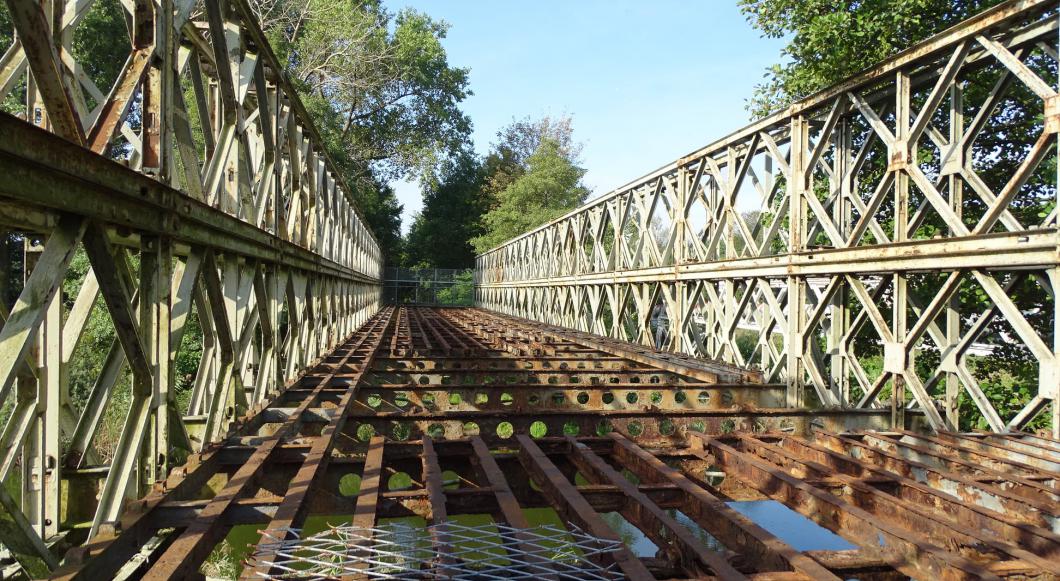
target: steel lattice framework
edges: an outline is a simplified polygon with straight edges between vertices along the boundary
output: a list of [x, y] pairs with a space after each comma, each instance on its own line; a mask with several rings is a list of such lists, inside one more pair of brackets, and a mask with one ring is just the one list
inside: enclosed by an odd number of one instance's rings
[[[0, 313], [0, 400], [6, 419], [0, 439], [0, 482], [21, 482], [20, 502], [0, 486], [2, 540], [30, 573], [45, 573], [58, 563], [41, 539], [55, 538], [62, 522], [91, 522], [90, 536], [113, 529], [128, 498], [139, 498], [190, 455], [210, 447], [380, 310], [381, 250], [323, 151], [320, 139], [245, 1], [137, 0], [120, 3], [129, 25], [129, 55], [112, 87], [98, 87], [78, 62], [72, 42], [94, 1], [6, 2], [17, 35], [0, 60], [0, 100], [23, 99], [22, 119], [0, 114], [0, 227], [25, 239], [25, 282], [14, 309]], [[93, 309], [105, 309], [116, 336], [82, 411], [71, 405], [69, 372]], [[196, 316], [204, 335], [204, 348], [188, 406], [179, 408], [174, 397], [174, 361], [190, 316]], [[94, 443], [104, 416], [115, 406], [116, 386], [126, 366], [133, 373], [130, 409], [109, 463], [99, 458]], [[83, 251], [92, 267], [72, 291], [62, 286], [72, 259]]]
[[[1052, 428], [1059, 431], [1056, 285], [1060, 280], [1055, 151], [1060, 112], [1057, 94], [1057, 1], [1011, 0], [899, 55], [893, 60], [725, 138], [479, 258], [477, 299], [487, 310], [394, 307], [381, 305], [382, 255], [259, 27], [248, 0], [121, 0], [130, 51], [113, 86], [101, 88], [80, 62], [74, 39], [100, 3], [92, 0], [4, 0], [17, 35], [0, 59], [0, 102], [22, 104], [18, 117], [0, 113], [0, 232], [5, 247], [22, 244], [18, 301], [0, 314], [0, 573], [68, 579], [197, 578], [235, 526], [262, 526], [243, 578], [275, 577], [298, 565], [289, 549], [332, 555], [355, 576], [374, 572], [362, 555], [386, 548], [390, 518], [420, 518], [429, 555], [407, 562], [410, 575], [463, 578], [490, 565], [466, 545], [471, 536], [507, 554], [510, 569], [547, 578], [569, 578], [561, 560], [544, 558], [524, 508], [552, 511], [566, 531], [605, 541], [585, 558], [627, 579], [1054, 578], [1060, 574], [1060, 441], [1032, 434], [955, 434], [964, 395], [995, 432], [1024, 426], [1052, 403]], [[991, 348], [997, 336], [1029, 352], [1040, 378], [1035, 396], [1010, 417], [995, 409], [978, 383], [973, 351]], [[848, 550], [800, 550], [737, 510], [731, 502], [774, 500], [852, 542]], [[638, 555], [620, 538], [616, 515], [659, 549], [654, 556]], [[175, 377], [192, 328], [203, 331], [194, 374]], [[309, 517], [346, 515], [330, 535], [306, 535]], [[86, 374], [86, 337], [103, 337], [106, 356]], [[867, 340], [882, 351], [882, 374], [870, 373], [860, 348]], [[118, 417], [115, 443], [100, 442], [107, 418]], [[486, 515], [491, 524], [463, 526], [458, 517]], [[743, 331], [758, 332], [754, 349], [741, 348]], [[74, 375], [92, 382], [75, 395]], [[1030, 135], [1005, 130], [1014, 121]]]
[[[826, 406], [893, 407], [897, 426], [905, 409], [916, 407], [934, 429], [956, 429], [960, 422], [959, 402], [967, 397], [992, 431], [1020, 429], [1051, 405], [1052, 433], [1060, 434], [1058, 304], [1053, 297], [1060, 278], [1058, 267], [1056, 137], [1060, 124], [1060, 100], [1056, 92], [1057, 28], [1055, 1], [1008, 1], [905, 51], [889, 61], [748, 126], [478, 257], [477, 306], [647, 345], [660, 338], [669, 350], [761, 368], [766, 380], [787, 382], [789, 406], [817, 401]], [[1003, 415], [984, 393], [969, 353], [985, 342], [1021, 343], [1038, 369], [1037, 392], [1016, 411]], [[882, 351], [882, 370], [869, 372], [856, 345], [868, 340]], [[1034, 120], [1029, 134], [1005, 133], [1004, 125], [1020, 115]], [[656, 304], [665, 309], [668, 333], [651, 332]], [[737, 337], [748, 328], [758, 333], [754, 348], [741, 350]], [[939, 353], [926, 373], [916, 360], [924, 349]], [[977, 148], [977, 144], [1001, 136], [1002, 146]], [[958, 300], [973, 293], [979, 302]]]

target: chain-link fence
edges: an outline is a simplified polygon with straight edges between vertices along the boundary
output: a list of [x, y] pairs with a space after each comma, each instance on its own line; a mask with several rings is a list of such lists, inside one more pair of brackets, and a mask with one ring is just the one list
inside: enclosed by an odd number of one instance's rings
[[388, 267], [385, 271], [383, 290], [383, 301], [389, 304], [406, 304], [468, 306], [473, 304], [474, 292], [473, 271], [468, 269], [404, 268]]

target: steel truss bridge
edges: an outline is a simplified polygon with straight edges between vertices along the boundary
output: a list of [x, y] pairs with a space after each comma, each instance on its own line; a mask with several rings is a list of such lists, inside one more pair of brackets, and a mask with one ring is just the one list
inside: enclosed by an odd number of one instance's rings
[[[0, 315], [0, 577], [123, 579], [203, 578], [234, 548], [233, 530], [253, 528], [242, 578], [850, 579], [1053, 579], [1060, 575], [1060, 337], [1057, 133], [1058, 6], [1055, 0], [1008, 0], [869, 70], [715, 142], [477, 258], [475, 309], [384, 306], [381, 252], [245, 0], [123, 0], [130, 52], [113, 86], [97, 86], [73, 40], [96, 4], [90, 0], [5, 0], [16, 40], [0, 57], [0, 101], [18, 114], [0, 114], [0, 222], [6, 269]], [[813, 549], [739, 510], [744, 501], [771, 500], [846, 539], [849, 549]], [[1016, 357], [1037, 381], [1007, 384], [1001, 401], [982, 375], [991, 357]], [[632, 531], [655, 548], [646, 554], [618, 535]], [[535, 508], [559, 516], [549, 529], [530, 517]], [[319, 532], [306, 524], [319, 516], [331, 523]]]

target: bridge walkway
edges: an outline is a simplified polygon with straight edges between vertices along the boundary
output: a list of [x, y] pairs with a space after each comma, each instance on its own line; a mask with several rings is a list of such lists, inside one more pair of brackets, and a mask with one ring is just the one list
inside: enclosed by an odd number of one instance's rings
[[[1060, 574], [1060, 442], [1029, 436], [943, 433], [933, 436], [886, 430], [888, 411], [785, 409], [783, 385], [764, 384], [731, 365], [691, 359], [470, 308], [386, 307], [271, 402], [236, 421], [222, 442], [194, 456], [145, 498], [129, 506], [115, 534], [102, 534], [70, 554], [55, 578], [193, 578], [233, 527], [250, 526], [265, 532], [249, 555], [242, 577], [253, 579], [327, 571], [336, 577], [402, 572], [427, 578], [497, 566], [513, 578], [672, 578], [851, 579], [1042, 577]], [[770, 526], [770, 519], [741, 508], [770, 500], [776, 514], [797, 513], [847, 540], [846, 549], [804, 549], [796, 536]], [[593, 560], [569, 562], [540, 552], [541, 526], [528, 517], [552, 510], [580, 550], [597, 547]], [[432, 557], [392, 559], [394, 527], [409, 517], [429, 524], [412, 543]], [[495, 545], [502, 566], [471, 555], [468, 544]], [[330, 526], [314, 533], [305, 527], [308, 519], [324, 516]], [[475, 514], [492, 524], [466, 524]], [[658, 550], [645, 555], [644, 541]]]

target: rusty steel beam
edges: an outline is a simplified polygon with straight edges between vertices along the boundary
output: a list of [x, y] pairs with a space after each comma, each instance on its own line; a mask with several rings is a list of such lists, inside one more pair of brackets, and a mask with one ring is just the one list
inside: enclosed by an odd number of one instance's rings
[[[505, 523], [514, 528], [522, 530], [529, 529], [530, 526], [517, 499], [508, 484], [505, 474], [500, 468], [485, 442], [477, 436], [470, 439], [474, 453], [473, 460], [483, 473], [496, 499], [499, 511]], [[551, 580], [558, 579], [548, 561], [542, 558], [526, 544], [530, 541], [524, 534], [516, 532], [516, 547], [528, 555], [530, 563], [535, 566], [534, 573], [541, 578]]]
[[[879, 438], [874, 434], [865, 434], [858, 439], [816, 430], [813, 443], [791, 440], [790, 445], [812, 451], [821, 461], [843, 467], [854, 466], [852, 470], [890, 473], [914, 480], [936, 489], [959, 496], [961, 502], [984, 507], [1000, 512], [1010, 519], [1052, 528], [1056, 525], [1060, 504], [1056, 493], [1036, 483], [991, 471], [992, 482], [982, 478], [948, 470], [942, 462], [929, 464], [919, 461], [923, 456], [904, 457], [869, 444]], [[878, 466], [883, 470], [874, 470], [869, 466]], [[789, 445], [787, 440], [782, 445]]]
[[[342, 356], [341, 360], [334, 365], [331, 372], [319, 380], [315, 391], [304, 399], [295, 416], [299, 416], [306, 411], [311, 404], [317, 402], [323, 388], [329, 386], [339, 371], [348, 372], [351, 368], [356, 371], [336, 407], [329, 411], [331, 418], [326, 427], [313, 439], [312, 446], [298, 472], [291, 481], [283, 500], [267, 529], [273, 535], [273, 539], [284, 539], [295, 529], [300, 528], [304, 520], [308, 495], [313, 492], [329, 462], [334, 445], [345, 424], [346, 415], [356, 398], [360, 383], [360, 376], [370, 368], [392, 318], [393, 308], [387, 308], [369, 331], [363, 334], [361, 340]], [[268, 573], [271, 565], [267, 559], [261, 559], [250, 576]]]
[[936, 437], [962, 450], [972, 450], [986, 454], [1008, 463], [1015, 463], [1032, 467], [1044, 475], [1055, 475], [1060, 474], [1060, 460], [1055, 453], [1050, 454], [1048, 451], [1035, 447], [1031, 450], [1018, 448], [1018, 443], [1002, 443], [989, 440], [983, 435], [978, 435], [947, 432], [939, 432]]
[[[258, 480], [271, 454], [281, 442], [295, 435], [302, 424], [302, 415], [316, 402], [320, 392], [332, 377], [328, 375], [317, 383], [317, 387], [287, 419], [279, 429], [259, 446], [248, 462], [241, 467], [201, 513], [192, 525], [182, 532], [144, 577], [150, 579], [169, 579], [186, 576], [194, 573], [224, 535], [226, 528], [221, 517], [238, 498], [248, 493]], [[330, 451], [332, 434], [338, 433], [332, 425], [333, 430], [317, 438], [305, 464], [312, 472], [292, 482], [293, 488], [273, 519], [282, 524], [293, 523], [295, 515], [301, 510], [305, 494], [311, 486], [320, 465]], [[348, 349], [337, 369], [341, 368], [355, 355], [368, 364], [389, 321], [391, 310], [381, 312], [371, 324], [372, 329], [362, 334]], [[348, 389], [344, 399], [351, 402], [356, 385]], [[335, 421], [341, 421], [344, 415], [338, 414]], [[356, 353], [367, 348], [367, 353]]]
[[[296, 434], [315, 397], [306, 397], [295, 413], [289, 415], [275, 432], [258, 443], [250, 455], [227, 481], [226, 485], [197, 512], [197, 517], [176, 539], [156, 564], [158, 569], [145, 574], [163, 579], [187, 571], [194, 573], [228, 528], [224, 522], [224, 514], [239, 501], [261, 477], [263, 468], [287, 437]], [[192, 456], [185, 466], [174, 471], [163, 485], [158, 486], [155, 492], [130, 506], [121, 523], [123, 534], [105, 531], [69, 557], [63, 567], [54, 572], [54, 579], [99, 578], [115, 571], [123, 557], [127, 558], [136, 547], [128, 542], [155, 529], [154, 514], [171, 498], [180, 498], [184, 495], [197, 495], [210, 477], [219, 472], [218, 452], [224, 447], [216, 447], [199, 456]], [[367, 332], [387, 319], [385, 312], [372, 319], [345, 347], [351, 354], [373, 336]], [[253, 421], [233, 427], [238, 434], [241, 428], [253, 426]], [[327, 382], [319, 382], [313, 393], [322, 391]]]
[[434, 525], [431, 531], [433, 545], [438, 557], [440, 568], [440, 574], [444, 579], [453, 576], [450, 567], [455, 561], [449, 549], [450, 545], [450, 537], [445, 526], [448, 521], [447, 499], [442, 480], [442, 472], [432, 440], [425, 437], [422, 442], [423, 447], [422, 456], [422, 480], [427, 493], [430, 509], [430, 523]]
[[925, 539], [947, 547], [963, 547], [962, 553], [978, 555], [980, 559], [1021, 560], [1030, 566], [1055, 575], [1060, 573], [1060, 536], [1042, 528], [1009, 521], [1004, 515], [973, 505], [967, 505], [960, 499], [888, 472], [866, 468], [853, 461], [843, 462], [829, 453], [822, 454], [793, 440], [790, 445], [784, 445], [788, 438], [780, 438], [780, 442], [773, 443], [751, 434], [737, 434], [735, 438], [740, 450], [780, 466], [788, 473], [812, 483], [828, 480], [831, 493], [849, 503], [872, 514], [880, 521], [886, 521], [923, 535]]
[[[702, 458], [716, 462], [743, 482], [794, 509], [823, 526], [857, 542], [867, 553], [876, 555], [906, 574], [920, 578], [957, 579], [1001, 579], [989, 567], [947, 550], [928, 537], [880, 519], [875, 515], [799, 478], [789, 474], [774, 464], [737, 449], [715, 437], [696, 434], [691, 440], [693, 446], [702, 442]], [[1023, 573], [1027, 573], [1027, 567], [1019, 567]]]
[[640, 529], [661, 549], [668, 553], [670, 559], [690, 577], [707, 574], [723, 579], [747, 579], [726, 558], [723, 554], [706, 549], [699, 539], [641, 492], [632, 483], [576, 439], [568, 436], [571, 451], [570, 459], [590, 482], [614, 485], [626, 495], [627, 501], [620, 512], [624, 517]]
[[357, 506], [353, 520], [354, 525], [363, 529], [370, 529], [375, 526], [378, 504], [382, 483], [381, 479], [384, 459], [384, 448], [385, 438], [377, 436], [370, 441], [366, 458], [357, 501]]
[[999, 454], [1000, 450], [991, 447], [968, 445], [964, 441], [942, 438], [940, 434], [930, 435], [901, 430], [897, 431], [903, 443], [913, 443], [933, 451], [949, 456], [980, 464], [1003, 472], [1013, 471], [1027, 478], [1043, 478], [1053, 481], [1057, 480], [1057, 473], [1042, 470], [1036, 466], [1016, 458], [1009, 457]]
[[[572, 523], [596, 537], [609, 540], [620, 540], [616, 533], [602, 520], [600, 516], [535, 443], [529, 436], [519, 434], [520, 462], [552, 504], [568, 523]], [[642, 562], [635, 557], [628, 547], [623, 546], [610, 554], [627, 578], [633, 581], [645, 581], [655, 579]]]
[[819, 563], [794, 549], [764, 529], [694, 482], [683, 473], [667, 465], [661, 460], [621, 435], [610, 434], [615, 443], [614, 454], [617, 461], [646, 482], [669, 482], [680, 488], [685, 496], [684, 511], [703, 528], [733, 551], [737, 551], [745, 561], [761, 570], [790, 570], [817, 579], [835, 579], [834, 575]]

